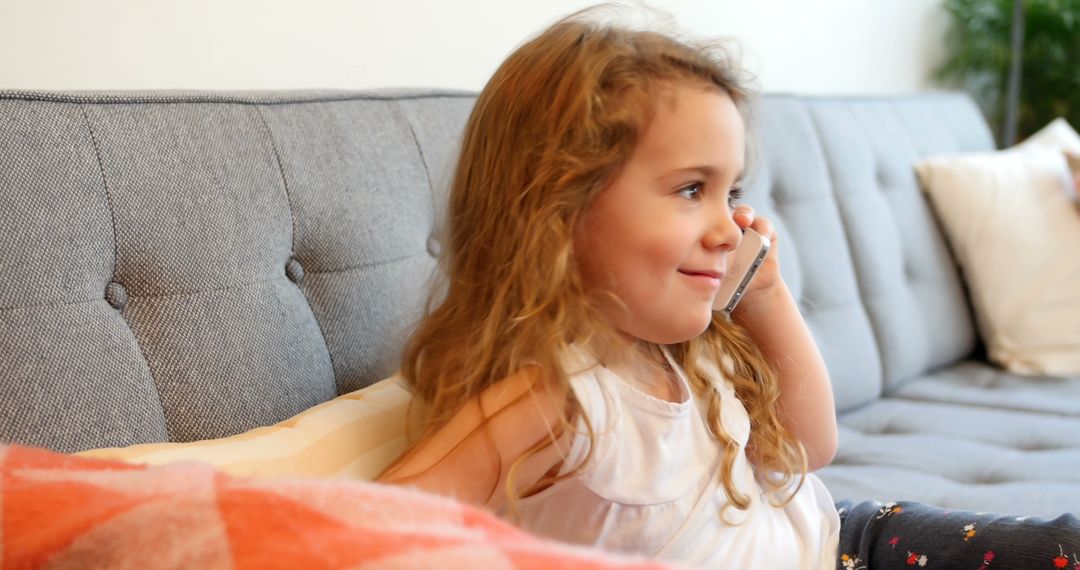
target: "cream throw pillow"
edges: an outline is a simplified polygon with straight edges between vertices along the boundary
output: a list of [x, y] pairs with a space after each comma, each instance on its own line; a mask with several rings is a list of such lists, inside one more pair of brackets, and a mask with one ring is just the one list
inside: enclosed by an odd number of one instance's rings
[[[165, 443], [88, 450], [75, 455], [148, 464], [162, 464], [180, 461], [196, 461], [210, 464], [232, 475], [264, 477], [324, 477], [372, 480], [407, 448], [406, 420], [411, 394], [406, 382], [397, 375], [313, 407], [285, 421], [226, 438], [183, 443]], [[418, 433], [417, 413], [412, 413], [414, 433]]]
[[1074, 189], [1075, 194], [1074, 199], [1080, 200], [1080, 153], [1076, 153], [1066, 152], [1066, 155], [1068, 163], [1073, 175]]
[[1080, 136], [1064, 118], [1059, 117], [1016, 146], [1017, 149], [1027, 149], [1037, 146], [1058, 149], [1073, 154], [1080, 154]]
[[1064, 118], [1059, 117], [1015, 147], [1019, 149], [1032, 149], [1040, 147], [1064, 150], [1071, 171], [1073, 175], [1073, 187], [1074, 199], [1080, 198], [1080, 136]]
[[1080, 375], [1080, 254], [1080, 213], [1070, 198], [1071, 180], [1063, 151], [1031, 144], [1030, 148], [929, 158], [915, 166], [921, 183], [939, 217], [970, 290], [977, 320], [991, 360], [1012, 371], [1023, 374]]

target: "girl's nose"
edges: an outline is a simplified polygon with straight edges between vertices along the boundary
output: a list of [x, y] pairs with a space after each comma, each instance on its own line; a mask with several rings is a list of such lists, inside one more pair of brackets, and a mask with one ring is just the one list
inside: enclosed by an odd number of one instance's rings
[[734, 218], [734, 211], [725, 207], [719, 212], [712, 216], [712, 222], [703, 239], [704, 245], [707, 249], [720, 249], [726, 251], [734, 250], [741, 238], [741, 229], [736, 222]]

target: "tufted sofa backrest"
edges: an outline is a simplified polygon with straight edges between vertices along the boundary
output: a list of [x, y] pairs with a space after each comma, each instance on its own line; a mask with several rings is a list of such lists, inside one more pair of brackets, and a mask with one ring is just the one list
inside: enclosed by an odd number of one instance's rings
[[472, 103], [471, 96], [452, 93], [210, 93], [34, 94], [0, 93], [0, 422], [0, 439], [69, 450], [155, 441], [181, 441], [224, 436], [282, 420], [320, 402], [367, 385], [396, 371], [402, 332], [417, 316], [439, 245], [433, 238], [437, 207], [430, 177], [446, 163]]
[[957, 268], [930, 207], [921, 192], [912, 166], [919, 158], [937, 154], [994, 150], [993, 136], [973, 101], [964, 94], [943, 93], [912, 96], [827, 98], [768, 96], [756, 114], [758, 168], [747, 185], [748, 202], [776, 221], [781, 237], [781, 269], [827, 362], [839, 411], [849, 410], [874, 399], [900, 383], [971, 356], [976, 344], [973, 316]]
[[[402, 339], [418, 316], [437, 257], [446, 185], [473, 95], [458, 92], [401, 90], [369, 92], [307, 91], [255, 92], [0, 92], [0, 439], [68, 451], [155, 441], [184, 441], [225, 436], [282, 420], [312, 405], [386, 377], [397, 368]], [[755, 113], [756, 165], [748, 180], [748, 201], [778, 223], [785, 274], [829, 363], [841, 410], [880, 396], [888, 386], [966, 357], [975, 343], [970, 315], [955, 268], [910, 169], [912, 161], [927, 154], [993, 148], [989, 132], [970, 99], [955, 94], [885, 99], [813, 99], [769, 95]]]

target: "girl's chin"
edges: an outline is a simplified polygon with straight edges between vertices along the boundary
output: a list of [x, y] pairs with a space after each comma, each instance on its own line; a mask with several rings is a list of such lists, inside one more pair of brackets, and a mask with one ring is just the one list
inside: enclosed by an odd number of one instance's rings
[[670, 328], [659, 334], [649, 335], [653, 338], [642, 338], [655, 344], [668, 345], [680, 344], [701, 336], [708, 328], [712, 321], [711, 308], [707, 318], [702, 318], [687, 320], [684, 325], [676, 328]]

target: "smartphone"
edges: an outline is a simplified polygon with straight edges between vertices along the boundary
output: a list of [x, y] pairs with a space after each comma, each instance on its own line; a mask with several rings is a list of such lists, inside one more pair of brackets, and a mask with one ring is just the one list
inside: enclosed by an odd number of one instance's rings
[[729, 258], [727, 270], [721, 282], [720, 288], [713, 304], [713, 310], [721, 312], [729, 316], [738, 303], [754, 275], [763, 262], [769, 250], [770, 244], [768, 240], [753, 230], [746, 229], [743, 233], [741, 240], [736, 249]]

